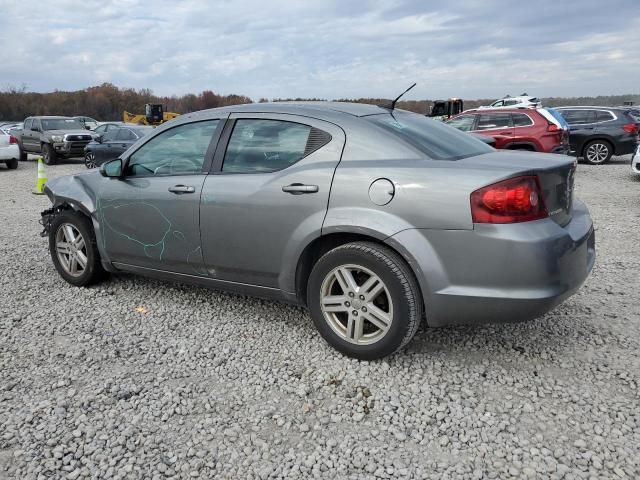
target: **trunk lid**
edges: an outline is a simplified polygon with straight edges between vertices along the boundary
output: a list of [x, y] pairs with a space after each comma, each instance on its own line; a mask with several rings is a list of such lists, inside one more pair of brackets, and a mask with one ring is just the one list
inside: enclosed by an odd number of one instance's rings
[[522, 151], [498, 150], [496, 152], [468, 158], [459, 161], [475, 168], [495, 170], [507, 170], [506, 178], [524, 175], [536, 175], [539, 179], [543, 198], [551, 219], [561, 226], [568, 224], [571, 220], [571, 215], [573, 199], [574, 179], [577, 162], [575, 158], [557, 154], [545, 154]]

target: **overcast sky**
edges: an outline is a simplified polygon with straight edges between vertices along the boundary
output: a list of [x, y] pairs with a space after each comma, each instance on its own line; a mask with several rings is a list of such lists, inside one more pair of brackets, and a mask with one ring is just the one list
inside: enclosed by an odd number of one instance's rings
[[197, 93], [207, 88], [221, 94], [245, 94], [256, 100], [262, 97], [392, 97], [414, 81], [419, 85], [406, 97], [415, 99], [458, 96], [465, 98], [493, 98], [525, 92], [540, 96], [569, 96], [640, 93], [640, 0], [532, 0], [525, 3], [502, 0], [393, 0], [373, 1], [323, 0], [312, 2], [300, 0], [221, 1], [189, 0], [62, 0], [56, 1], [0, 0], [0, 88], [25, 84], [30, 91], [76, 90], [108, 81], [122, 87], [149, 88], [162, 95]]

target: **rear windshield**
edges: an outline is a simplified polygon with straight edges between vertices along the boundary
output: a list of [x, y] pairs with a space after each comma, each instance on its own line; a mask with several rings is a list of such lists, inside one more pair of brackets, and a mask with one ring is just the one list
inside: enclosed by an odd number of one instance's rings
[[416, 148], [431, 158], [438, 160], [457, 160], [494, 151], [492, 147], [468, 134], [460, 131], [455, 128], [438, 121], [417, 114], [395, 111], [394, 113], [368, 116], [363, 118], [385, 129]]
[[635, 122], [640, 123], [640, 110], [631, 110], [627, 112]]

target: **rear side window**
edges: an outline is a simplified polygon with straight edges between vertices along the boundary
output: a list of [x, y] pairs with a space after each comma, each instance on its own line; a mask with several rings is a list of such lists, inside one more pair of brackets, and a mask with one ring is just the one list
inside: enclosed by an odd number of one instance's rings
[[525, 114], [514, 113], [512, 116], [513, 124], [515, 127], [519, 127], [530, 126], [534, 124], [533, 120], [527, 115]]
[[222, 172], [237, 173], [261, 173], [272, 172], [284, 169], [294, 164], [309, 154], [325, 145], [331, 140], [331, 136], [325, 132], [307, 125], [286, 121], [266, 119], [238, 119], [235, 124], [225, 155], [222, 168]]
[[612, 113], [608, 111], [602, 111], [600, 110], [596, 112], [596, 117], [598, 122], [602, 122], [607, 121], [614, 120], [614, 117]]
[[579, 110], [561, 110], [561, 112], [566, 121], [571, 125], [584, 124], [594, 123], [595, 119], [595, 112], [592, 110], [581, 109]]
[[482, 130], [504, 128], [508, 128], [513, 126], [511, 118], [511, 114], [507, 113], [496, 113], [494, 114], [481, 114], [478, 123], [476, 130]]
[[420, 151], [432, 159], [441, 160], [455, 160], [475, 156], [493, 151], [492, 147], [468, 134], [460, 131], [442, 122], [424, 117], [420, 115], [408, 113], [394, 112], [393, 115], [389, 114], [374, 115], [363, 117], [367, 121], [374, 123]]
[[134, 140], [137, 138], [136, 137], [130, 130], [126, 129], [119, 129], [116, 136], [116, 140], [125, 141]]

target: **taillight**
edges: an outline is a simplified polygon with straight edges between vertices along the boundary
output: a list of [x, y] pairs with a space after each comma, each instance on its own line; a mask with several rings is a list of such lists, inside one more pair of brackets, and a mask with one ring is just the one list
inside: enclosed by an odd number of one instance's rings
[[556, 132], [560, 130], [560, 129], [556, 124], [550, 123], [549, 122], [547, 129], [548, 132]]
[[9, 144], [16, 144], [18, 143], [17, 138], [12, 135], [10, 135], [9, 138]]
[[625, 124], [623, 127], [624, 131], [631, 134], [637, 134], [639, 129], [638, 125], [634, 123], [628, 123], [630, 124]]
[[523, 176], [509, 179], [484, 187], [473, 192], [470, 197], [472, 218], [474, 223], [489, 223], [498, 224], [524, 222], [548, 217], [548, 213], [542, 197], [542, 191], [537, 176]]

